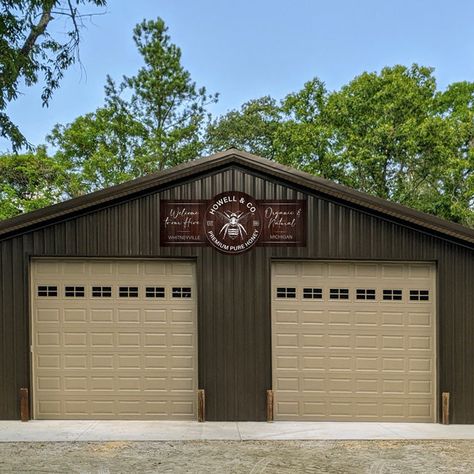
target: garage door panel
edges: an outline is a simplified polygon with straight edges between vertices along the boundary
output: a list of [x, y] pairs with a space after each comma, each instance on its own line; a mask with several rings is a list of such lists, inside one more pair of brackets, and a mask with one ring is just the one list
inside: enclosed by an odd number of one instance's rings
[[[272, 271], [272, 330], [273, 376], [275, 396], [275, 417], [282, 420], [311, 419], [415, 421], [434, 421], [435, 391], [434, 355], [435, 347], [435, 272], [432, 264], [404, 263], [299, 262], [275, 264]], [[421, 290], [430, 295], [427, 300], [419, 300]], [[341, 299], [341, 288], [346, 289], [347, 299]], [[290, 288], [291, 298], [286, 297], [285, 288]], [[331, 299], [331, 289], [337, 298]]]
[[196, 411], [195, 395], [197, 387], [197, 380], [195, 275], [194, 264], [188, 262], [128, 261], [54, 261], [43, 260], [33, 263], [32, 270], [34, 393], [35, 417], [40, 418], [93, 418], [194, 419]]
[[379, 267], [377, 264], [367, 263], [362, 263], [358, 264], [353, 264], [354, 272], [354, 277], [363, 277], [365, 281], [372, 281], [378, 278], [379, 272]]
[[34, 320], [36, 324], [43, 323], [58, 323], [60, 319], [60, 310], [56, 308], [44, 308], [40, 309], [37, 309], [34, 314]]
[[148, 309], [150, 310], [144, 310], [144, 322], [145, 324], [156, 325], [163, 325], [167, 324], [167, 314], [166, 310], [152, 309]]
[[97, 399], [72, 397], [60, 400], [41, 401], [38, 405], [38, 414], [41, 418], [52, 419], [65, 415], [70, 419], [116, 419], [117, 417], [121, 419], [169, 419], [169, 412], [174, 413], [175, 419], [180, 419], [184, 420], [189, 419], [194, 416], [195, 410], [195, 404], [189, 400], [181, 399], [171, 399], [166, 401], [158, 400], [144, 400], [140, 398], [136, 399], [120, 400], [113, 401], [105, 399], [101, 400]]
[[114, 321], [114, 313], [113, 309], [106, 307], [108, 308], [101, 308], [91, 309], [90, 312], [90, 321], [92, 324], [97, 323], [102, 323], [106, 322], [111, 323]]
[[327, 421], [328, 417], [335, 421], [378, 421], [393, 422], [402, 419], [408, 422], [424, 422], [428, 419], [434, 417], [433, 409], [431, 403], [425, 403], [412, 399], [402, 402], [394, 400], [361, 401], [357, 399], [344, 398], [332, 401], [317, 401], [310, 399], [302, 399], [297, 402], [290, 400], [279, 400], [275, 402], [275, 409], [279, 414], [279, 419], [283, 421], [291, 421], [297, 418], [309, 421]]

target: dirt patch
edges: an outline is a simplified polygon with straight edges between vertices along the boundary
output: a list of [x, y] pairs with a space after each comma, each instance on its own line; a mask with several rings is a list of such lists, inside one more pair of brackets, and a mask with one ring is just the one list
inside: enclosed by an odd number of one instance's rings
[[280, 474], [307, 473], [368, 473], [372, 474], [401, 473], [437, 473], [474, 472], [474, 441], [436, 441], [197, 441], [175, 442], [112, 442], [0, 443], [0, 473], [95, 473], [99, 474], [126, 473], [245, 473], [253, 474], [276, 473]]

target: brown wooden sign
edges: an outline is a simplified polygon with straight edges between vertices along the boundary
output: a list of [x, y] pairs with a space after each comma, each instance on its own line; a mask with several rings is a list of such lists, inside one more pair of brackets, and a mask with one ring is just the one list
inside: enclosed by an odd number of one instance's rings
[[212, 246], [223, 253], [236, 254], [244, 252], [255, 246], [306, 246], [307, 208], [307, 200], [256, 200], [243, 192], [231, 191], [216, 196], [208, 201], [180, 201], [162, 200], [160, 206], [160, 236], [161, 246]]
[[162, 246], [189, 245], [206, 245], [207, 240], [203, 232], [202, 225], [207, 204], [207, 201], [175, 201], [161, 200], [160, 205], [160, 242]]
[[294, 200], [292, 201], [259, 201], [259, 205], [262, 217], [262, 235], [259, 241], [258, 245], [281, 245], [306, 246], [306, 200]]
[[233, 254], [241, 253], [256, 245], [261, 234], [261, 218], [257, 202], [250, 196], [241, 192], [226, 192], [218, 195], [209, 201], [205, 216], [204, 227], [206, 236], [210, 244], [222, 252]]

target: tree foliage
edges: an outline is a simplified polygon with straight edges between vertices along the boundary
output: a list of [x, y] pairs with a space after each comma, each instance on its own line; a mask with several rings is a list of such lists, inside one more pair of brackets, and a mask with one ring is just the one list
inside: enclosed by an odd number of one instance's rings
[[[452, 84], [444, 91], [438, 91], [432, 69], [414, 65], [410, 67], [398, 66], [384, 68], [380, 73], [363, 73], [337, 91], [328, 92], [322, 82], [316, 79], [305, 84], [302, 90], [288, 95], [280, 103], [268, 97], [247, 103], [238, 111], [232, 111], [212, 123], [208, 130], [209, 151], [219, 151], [235, 144], [247, 150], [355, 188], [368, 193], [469, 225], [474, 225], [474, 83], [465, 82]], [[254, 104], [261, 104], [266, 103], [264, 121], [256, 117]], [[249, 135], [253, 140], [246, 140], [245, 124], [252, 122]]]
[[202, 153], [204, 145], [202, 137], [208, 118], [206, 110], [207, 105], [217, 100], [217, 95], [209, 95], [204, 87], [198, 88], [182, 65], [180, 49], [172, 43], [163, 20], [144, 21], [135, 27], [133, 38], [144, 63], [135, 76], [123, 77], [118, 85], [108, 76], [105, 88], [105, 105], [94, 112], [78, 118], [71, 124], [56, 126], [48, 139], [58, 149], [62, 159], [70, 162], [71, 169], [75, 170], [76, 186], [71, 193], [87, 192], [115, 184], [192, 159]]
[[65, 167], [53, 157], [48, 156], [44, 147], [39, 147], [37, 151], [23, 154], [0, 155], [0, 219], [5, 219], [21, 213], [27, 212], [47, 206], [61, 200], [67, 187], [68, 176]]
[[[0, 15], [0, 91], [0, 135], [10, 141], [14, 152], [29, 144], [17, 125], [13, 123], [6, 111], [8, 104], [16, 99], [23, 83], [28, 87], [34, 85], [42, 78], [44, 83], [41, 97], [43, 105], [47, 105], [54, 91], [58, 87], [65, 70], [77, 60], [80, 40], [80, 32], [84, 16], [90, 16], [90, 13], [79, 12], [79, 8], [84, 5], [105, 6], [107, 0], [2, 0]], [[58, 32], [54, 34], [49, 32], [50, 23], [65, 19], [66, 31]]]
[[[444, 90], [438, 90], [433, 69], [416, 65], [387, 67], [378, 72], [364, 72], [336, 91], [329, 91], [321, 80], [316, 78], [305, 83], [302, 89], [289, 94], [280, 101], [268, 96], [248, 101], [241, 107], [211, 121], [206, 107], [218, 98], [198, 87], [182, 64], [181, 51], [172, 41], [162, 19], [143, 21], [134, 28], [133, 39], [144, 62], [135, 75], [122, 77], [118, 82], [107, 76], [104, 105], [66, 125], [57, 124], [47, 139], [57, 149], [53, 157], [48, 157], [44, 148], [26, 155], [2, 157], [1, 212], [3, 217], [106, 187], [195, 158], [205, 152], [214, 152], [234, 147], [251, 152], [380, 197], [474, 227], [474, 83], [466, 82], [453, 83]], [[12, 43], [16, 31], [31, 31], [36, 39], [28, 56], [20, 60], [13, 53], [3, 70], [18, 72], [5, 75], [2, 107], [15, 96], [21, 77], [29, 84], [36, 82], [41, 72], [46, 78], [43, 100], [47, 102], [72, 54], [71, 44], [77, 46], [78, 37], [73, 34], [67, 43], [55, 43], [35, 22], [45, 12], [53, 13], [61, 1], [34, 0], [32, 4], [37, 10], [28, 12], [26, 0], [10, 0], [5, 14], [0, 19], [7, 28], [6, 40], [1, 40], [2, 54], [6, 47], [18, 50], [30, 41], [26, 35]], [[75, 5], [104, 4], [106, 0], [77, 0]], [[22, 14], [27, 20], [19, 27], [14, 23]]]

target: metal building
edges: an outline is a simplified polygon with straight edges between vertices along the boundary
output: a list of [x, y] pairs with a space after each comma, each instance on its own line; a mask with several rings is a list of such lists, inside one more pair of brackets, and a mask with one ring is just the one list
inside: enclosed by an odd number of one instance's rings
[[450, 422], [474, 424], [474, 290], [474, 231], [236, 150], [228, 151], [21, 216], [0, 223], [0, 419], [20, 418], [19, 389], [28, 389], [30, 416], [36, 419], [195, 419], [198, 415], [198, 390], [205, 393], [206, 420], [266, 420], [268, 415], [280, 420], [441, 421], [442, 393], [450, 393]]

